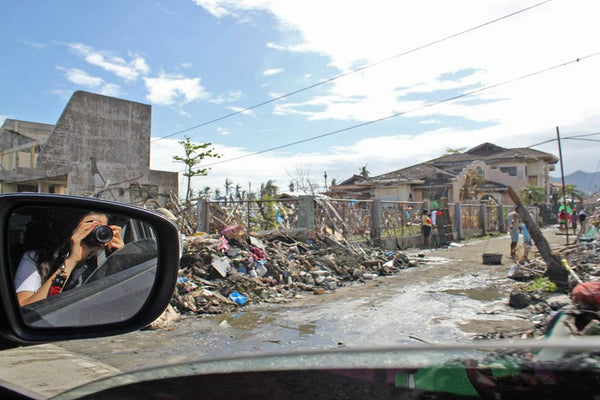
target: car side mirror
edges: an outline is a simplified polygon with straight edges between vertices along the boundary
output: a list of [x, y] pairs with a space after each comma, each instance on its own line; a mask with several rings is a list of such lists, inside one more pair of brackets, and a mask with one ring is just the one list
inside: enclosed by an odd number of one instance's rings
[[39, 194], [7, 194], [0, 197], [0, 334], [10, 341], [26, 343], [105, 336], [123, 333], [142, 328], [156, 319], [167, 306], [172, 296], [177, 277], [179, 258], [179, 235], [175, 225], [158, 213], [127, 205], [95, 199]]

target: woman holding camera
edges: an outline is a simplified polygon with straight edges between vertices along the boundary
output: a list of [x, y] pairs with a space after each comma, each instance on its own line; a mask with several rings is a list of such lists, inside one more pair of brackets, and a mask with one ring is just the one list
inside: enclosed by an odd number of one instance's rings
[[[91, 212], [86, 214], [76, 222], [76, 227], [72, 231], [70, 238], [61, 246], [57, 247], [53, 245], [52, 240], [42, 240], [37, 243], [45, 243], [43, 247], [26, 252], [22, 257], [15, 275], [15, 285], [18, 301], [21, 306], [45, 299], [74, 286], [74, 282], [80, 277], [91, 264], [95, 265], [94, 257], [101, 249], [114, 250], [120, 249], [124, 244], [121, 235], [121, 227], [114, 225], [108, 226], [108, 215], [101, 213]], [[39, 234], [45, 232], [35, 232]]]

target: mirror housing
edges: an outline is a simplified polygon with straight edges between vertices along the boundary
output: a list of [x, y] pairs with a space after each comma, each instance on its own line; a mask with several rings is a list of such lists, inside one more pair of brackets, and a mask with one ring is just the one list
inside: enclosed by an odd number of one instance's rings
[[[175, 287], [179, 265], [179, 234], [175, 225], [160, 214], [130, 205], [102, 200], [62, 195], [24, 193], [0, 194], [0, 334], [6, 340], [19, 343], [33, 343], [107, 336], [121, 334], [142, 328], [157, 319], [170, 302]], [[85, 325], [76, 323], [69, 326], [37, 326], [24, 321], [22, 310], [17, 301], [14, 283], [14, 265], [11, 271], [9, 223], [14, 211], [25, 207], [64, 208], [113, 214], [143, 222], [151, 227], [156, 239], [156, 265], [154, 272], [154, 283], [150, 282], [151, 288], [145, 293], [138, 311], [126, 319], [114, 322], [99, 324], [87, 321]], [[0, 346], [8, 347], [4, 342]]]

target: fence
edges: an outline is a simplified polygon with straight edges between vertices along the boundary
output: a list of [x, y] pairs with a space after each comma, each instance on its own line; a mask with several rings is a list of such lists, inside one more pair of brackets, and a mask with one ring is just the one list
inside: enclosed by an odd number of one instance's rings
[[[303, 228], [312, 230], [322, 234], [338, 235], [351, 242], [375, 241], [385, 247], [400, 247], [419, 246], [421, 242], [421, 218], [423, 210], [423, 202], [411, 202], [372, 200], [334, 199], [317, 196], [300, 196], [296, 198], [269, 200], [239, 201], [218, 202], [199, 200], [192, 216], [197, 222], [197, 231], [218, 232], [229, 226], [240, 225], [247, 231]], [[443, 221], [437, 221], [441, 233], [443, 223], [450, 240], [459, 240], [496, 232], [505, 232], [505, 215], [512, 210], [514, 206], [490, 205], [485, 203], [473, 204], [451, 203], [444, 210]], [[530, 212], [534, 220], [539, 223], [539, 210], [531, 207]]]

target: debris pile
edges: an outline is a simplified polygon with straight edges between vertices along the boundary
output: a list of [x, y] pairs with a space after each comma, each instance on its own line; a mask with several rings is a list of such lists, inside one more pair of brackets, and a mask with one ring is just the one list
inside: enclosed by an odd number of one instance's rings
[[419, 266], [419, 258], [409, 258], [405, 253], [386, 251], [374, 248], [367, 250], [333, 235], [323, 236], [310, 231], [299, 229], [282, 231], [278, 230], [247, 234], [241, 225], [224, 228], [219, 235], [188, 236], [184, 242], [184, 250], [180, 265], [180, 272], [175, 293], [171, 303], [180, 313], [212, 314], [230, 311], [249, 303], [268, 302], [272, 303], [289, 302], [305, 293], [322, 294], [353, 282], [369, 280], [381, 275], [391, 275], [402, 269]]
[[[516, 309], [526, 309], [530, 313], [534, 328], [518, 335], [524, 338], [555, 335], [559, 332], [564, 335], [567, 331], [572, 335], [600, 334], [600, 253], [597, 249], [598, 244], [595, 238], [593, 241], [583, 241], [558, 249], [557, 253], [562, 260], [562, 265], [569, 273], [568, 287], [563, 291], [558, 291], [556, 286], [544, 276], [545, 270], [545, 264], [539, 257], [529, 262], [518, 262], [511, 267], [507, 277], [523, 282], [510, 293], [509, 305]], [[584, 318], [587, 322], [593, 321], [593, 328], [583, 323]], [[595, 296], [598, 300], [597, 304], [589, 300]]]

